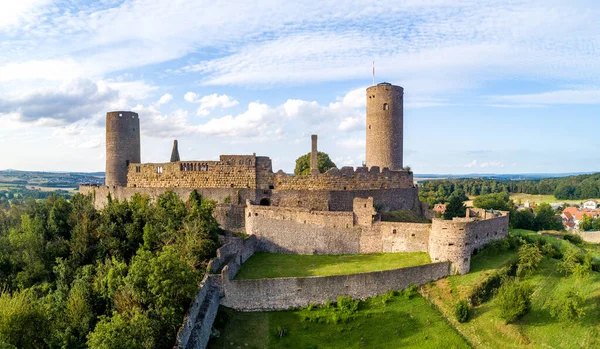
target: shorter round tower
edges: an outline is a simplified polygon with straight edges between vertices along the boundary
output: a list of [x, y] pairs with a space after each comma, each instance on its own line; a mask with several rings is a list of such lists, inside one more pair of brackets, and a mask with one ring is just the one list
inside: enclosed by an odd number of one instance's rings
[[367, 99], [366, 116], [366, 165], [369, 167], [377, 166], [382, 169], [387, 167], [391, 170], [403, 170], [403, 88], [387, 83], [381, 83], [367, 88], [366, 95]]
[[130, 163], [141, 163], [140, 126], [138, 114], [130, 111], [113, 111], [106, 114], [106, 169], [105, 184], [109, 186], [127, 186], [127, 179], [128, 167]]

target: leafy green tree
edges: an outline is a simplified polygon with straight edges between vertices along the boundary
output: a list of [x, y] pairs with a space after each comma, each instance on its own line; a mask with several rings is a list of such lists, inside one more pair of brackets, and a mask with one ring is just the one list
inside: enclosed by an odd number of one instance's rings
[[473, 201], [473, 206], [478, 208], [482, 208], [488, 210], [494, 209], [492, 210], [512, 211], [514, 208], [514, 203], [509, 198], [508, 193], [496, 193], [478, 196]]
[[539, 265], [543, 258], [543, 254], [536, 244], [530, 244], [526, 243], [519, 248], [518, 255], [517, 274], [529, 273], [534, 271], [538, 269]]
[[91, 349], [146, 349], [155, 347], [155, 338], [154, 323], [144, 312], [139, 309], [132, 309], [130, 314], [113, 313], [112, 317], [102, 317], [92, 333], [88, 335], [87, 345]]
[[510, 280], [505, 280], [498, 290], [495, 302], [500, 310], [500, 316], [507, 324], [516, 321], [528, 312], [531, 307], [531, 296], [533, 292], [532, 288], [525, 284], [521, 283], [514, 279], [508, 279]]
[[[301, 156], [296, 160], [296, 164], [294, 172], [295, 175], [306, 175], [310, 174], [310, 164], [311, 152]], [[336, 167], [335, 163], [331, 160], [328, 154], [323, 152], [318, 152], [318, 168], [320, 173], [323, 173], [332, 168]]]
[[536, 230], [563, 230], [562, 223], [560, 216], [557, 216], [556, 213], [548, 203], [542, 203], [534, 209], [535, 217], [535, 226]]
[[533, 230], [537, 228], [535, 228], [535, 217], [533, 213], [530, 209], [522, 209], [516, 211], [510, 215], [510, 221], [512, 228], [519, 229]]
[[45, 345], [45, 340], [48, 335], [49, 320], [45, 311], [38, 299], [34, 296], [33, 292], [28, 290], [15, 292], [11, 294], [5, 291], [0, 294], [0, 343], [4, 342], [19, 348], [43, 348]]
[[579, 223], [579, 230], [582, 231], [587, 231], [592, 229], [593, 227], [593, 221], [592, 217], [589, 216], [584, 214], [582, 217], [582, 218]]
[[465, 217], [466, 213], [466, 207], [463, 202], [463, 198], [460, 194], [455, 192], [452, 196], [451, 194], [449, 201], [446, 206], [446, 210], [444, 214], [444, 219], [449, 220], [455, 217]]

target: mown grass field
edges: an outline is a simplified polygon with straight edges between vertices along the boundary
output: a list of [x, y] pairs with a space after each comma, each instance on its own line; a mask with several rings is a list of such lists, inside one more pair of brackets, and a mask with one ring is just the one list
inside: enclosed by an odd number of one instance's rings
[[[491, 254], [482, 254], [472, 257], [471, 273], [461, 276], [453, 276], [427, 285], [422, 290], [428, 299], [438, 306], [456, 328], [460, 332], [477, 348], [600, 348], [600, 273], [594, 272], [589, 277], [578, 279], [572, 276], [567, 277], [557, 271], [557, 260], [545, 257], [538, 271], [530, 276], [520, 278], [534, 287], [531, 311], [515, 323], [507, 325], [501, 319], [492, 299], [472, 309], [471, 318], [467, 323], [459, 324], [453, 317], [454, 305], [461, 299], [466, 297], [477, 283], [515, 257], [516, 251], [509, 250]], [[562, 322], [550, 316], [549, 306], [552, 301], [569, 289], [574, 289], [586, 298], [584, 318], [578, 321]], [[570, 244], [569, 242], [556, 240], [552, 237], [543, 237], [531, 232], [519, 230], [515, 234], [525, 234], [557, 244]]]
[[[317, 348], [321, 349], [332, 348], [378, 348], [382, 349], [413, 348], [427, 349], [448, 348], [470, 348], [467, 343], [425, 299], [418, 295], [408, 300], [403, 295], [396, 295], [384, 305], [382, 297], [376, 297], [361, 303], [353, 318], [345, 322], [336, 323], [331, 320], [336, 312], [334, 307], [296, 310], [292, 311], [242, 313], [221, 307], [215, 327], [220, 330], [220, 338], [213, 339], [208, 347], [212, 349], [247, 348]], [[285, 329], [285, 335], [281, 337], [277, 336], [278, 330]]]
[[[576, 204], [580, 204], [587, 200], [564, 200], [558, 199], [553, 195], [539, 195], [516, 193], [512, 193], [514, 194], [510, 194], [510, 198], [516, 203], [519, 199], [523, 204], [527, 201], [538, 204], [545, 203], [561, 203]], [[595, 199], [596, 200], [600, 201], [600, 199]], [[591, 198], [589, 199], [593, 199], [595, 198]]]
[[350, 274], [394, 269], [431, 263], [429, 254], [422, 252], [414, 253], [388, 253], [353, 255], [304, 255], [282, 254], [256, 253], [245, 262], [235, 279], [249, 279], [310, 276], [321, 276]]

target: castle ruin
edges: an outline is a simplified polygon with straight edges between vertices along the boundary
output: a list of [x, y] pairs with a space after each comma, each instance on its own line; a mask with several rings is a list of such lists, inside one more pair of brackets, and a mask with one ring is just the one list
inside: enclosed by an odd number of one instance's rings
[[188, 161], [180, 159], [177, 140], [173, 145], [170, 161], [162, 163], [141, 163], [140, 121], [137, 113], [122, 111], [108, 112], [106, 118], [106, 186], [80, 186], [80, 193], [93, 195], [95, 206], [100, 208], [106, 205], [109, 194], [112, 199], [125, 200], [138, 193], [155, 197], [168, 190], [173, 191], [185, 199], [193, 191], [217, 202], [215, 215], [224, 230], [241, 231], [256, 236], [259, 250], [282, 253], [325, 254], [423, 251], [429, 253], [433, 261], [451, 261], [453, 272], [464, 273], [469, 271], [470, 257], [473, 250], [492, 240], [505, 237], [508, 232], [508, 215], [503, 212], [491, 213], [479, 210], [468, 210], [466, 217], [449, 221], [435, 219], [429, 224], [381, 222], [377, 211], [411, 210], [421, 215], [429, 214], [427, 207], [418, 200], [418, 187], [413, 184], [413, 173], [403, 169], [403, 88], [387, 83], [381, 83], [366, 89], [366, 165], [355, 168], [351, 167], [333, 168], [323, 173], [319, 173], [317, 161], [317, 135], [311, 137], [310, 175], [295, 176], [281, 171], [273, 172], [271, 158], [262, 156], [250, 155], [221, 155], [218, 161]]

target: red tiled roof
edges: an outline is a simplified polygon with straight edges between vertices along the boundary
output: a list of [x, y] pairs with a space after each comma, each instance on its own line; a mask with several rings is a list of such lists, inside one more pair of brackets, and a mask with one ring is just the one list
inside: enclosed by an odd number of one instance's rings
[[569, 220], [573, 219], [573, 215], [569, 212], [565, 210], [563, 213], [567, 219], [568, 220]]
[[444, 213], [446, 210], [446, 204], [435, 204], [433, 209], [435, 212], [439, 212]]
[[592, 218], [595, 218], [597, 215], [597, 213], [593, 212], [583, 211], [579, 211], [581, 212], [577, 212], [577, 213], [575, 216], [575, 220], [580, 221], [584, 215], [586, 215]]
[[565, 225], [571, 228], [575, 227], [575, 223], [573, 222], [566, 222]]
[[563, 210], [563, 213], [568, 212], [572, 215], [574, 215], [578, 212], [578, 208], [574, 207], [568, 207]]

